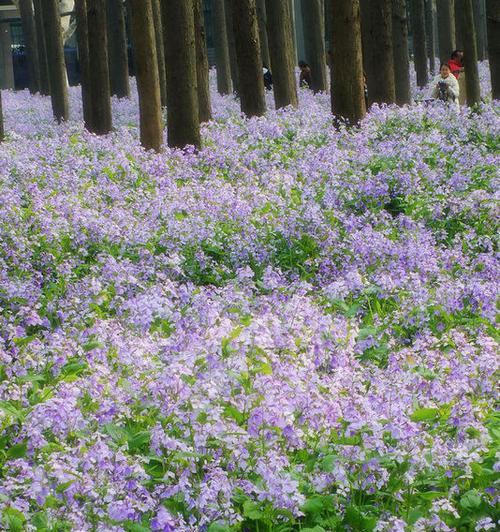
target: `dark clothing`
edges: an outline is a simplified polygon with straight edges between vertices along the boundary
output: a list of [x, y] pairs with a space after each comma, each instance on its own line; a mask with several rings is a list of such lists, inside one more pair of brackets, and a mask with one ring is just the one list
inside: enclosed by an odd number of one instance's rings
[[309, 67], [305, 67], [307, 68], [301, 69], [300, 78], [300, 86], [302, 87], [306, 87], [310, 88], [312, 84], [312, 77], [311, 70]]
[[272, 74], [270, 70], [264, 67], [263, 69], [264, 75], [264, 83], [266, 90], [272, 90], [273, 86]]

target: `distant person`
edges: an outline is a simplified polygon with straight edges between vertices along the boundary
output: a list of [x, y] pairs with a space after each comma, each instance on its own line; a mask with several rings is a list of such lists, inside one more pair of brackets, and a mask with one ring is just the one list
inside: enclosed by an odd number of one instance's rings
[[300, 87], [311, 88], [312, 84], [312, 75], [310, 66], [304, 61], [300, 61], [299, 64], [300, 72], [300, 76], [299, 81]]
[[273, 86], [273, 83], [272, 74], [269, 68], [265, 65], [263, 65], [263, 69], [264, 83], [266, 90], [272, 90]]
[[443, 63], [440, 68], [440, 74], [435, 77], [430, 86], [430, 96], [432, 99], [439, 100], [459, 106], [459, 98], [460, 90], [458, 81], [452, 73], [448, 63]]
[[367, 110], [369, 109], [368, 92], [367, 78], [366, 75], [365, 71], [363, 71], [363, 81], [364, 93], [365, 105]]
[[461, 105], [465, 105], [467, 100], [466, 85], [464, 66], [464, 52], [461, 50], [456, 50], [452, 52], [450, 60], [449, 59], [448, 64], [452, 73], [458, 81], [460, 90], [459, 103]]

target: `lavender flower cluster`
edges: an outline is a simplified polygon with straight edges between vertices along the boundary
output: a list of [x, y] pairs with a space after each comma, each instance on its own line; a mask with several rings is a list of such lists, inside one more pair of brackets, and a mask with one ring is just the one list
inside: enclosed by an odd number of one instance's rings
[[486, 102], [475, 114], [439, 105], [373, 109], [358, 131], [332, 128], [328, 96], [301, 91], [300, 110], [270, 111], [264, 119], [243, 120], [235, 98], [213, 95], [215, 120], [203, 128], [204, 148], [200, 152], [149, 154], [138, 148], [137, 101], [113, 101], [116, 132], [102, 139], [86, 133], [81, 124], [78, 90], [70, 93], [74, 119], [62, 126], [52, 124], [49, 100], [20, 93], [4, 93], [8, 140], [0, 148], [0, 525], [6, 530], [144, 531], [406, 531], [492, 530], [497, 527], [500, 418], [495, 409], [499, 365], [495, 326], [498, 281], [497, 243], [500, 106]]

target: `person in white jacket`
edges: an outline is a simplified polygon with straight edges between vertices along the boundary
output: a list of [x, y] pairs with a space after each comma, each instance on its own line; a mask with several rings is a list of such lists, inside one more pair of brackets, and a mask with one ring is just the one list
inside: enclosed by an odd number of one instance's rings
[[454, 104], [459, 108], [459, 98], [460, 90], [458, 81], [452, 73], [448, 64], [443, 63], [440, 68], [440, 74], [435, 77], [430, 86], [430, 98], [437, 99]]

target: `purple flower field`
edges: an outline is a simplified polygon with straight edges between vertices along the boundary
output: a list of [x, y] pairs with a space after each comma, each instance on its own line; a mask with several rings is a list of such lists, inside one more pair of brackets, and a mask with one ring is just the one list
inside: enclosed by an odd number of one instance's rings
[[242, 120], [236, 99], [213, 95], [215, 120], [203, 128], [204, 149], [199, 153], [146, 153], [138, 147], [137, 102], [114, 101], [115, 133], [102, 139], [86, 133], [80, 121], [79, 90], [71, 89], [72, 121], [60, 127], [52, 123], [49, 99], [3, 92], [8, 139], [0, 148], [0, 528], [15, 531], [315, 531], [494, 531], [500, 518], [498, 500], [500, 417], [495, 409], [499, 364], [495, 325], [499, 273], [497, 240], [500, 109], [498, 102], [484, 104], [476, 115], [436, 105], [372, 110], [359, 130], [337, 131], [331, 125], [328, 96], [302, 92], [299, 111], [270, 111], [265, 119]]

